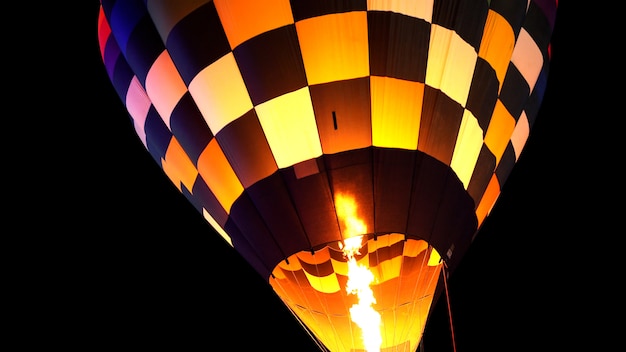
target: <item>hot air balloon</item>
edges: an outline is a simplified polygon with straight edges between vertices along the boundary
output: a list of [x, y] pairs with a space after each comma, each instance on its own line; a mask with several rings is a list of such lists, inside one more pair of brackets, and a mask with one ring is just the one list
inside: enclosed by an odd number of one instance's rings
[[205, 220], [257, 271], [321, 347], [332, 351], [416, 351], [432, 308], [449, 274], [458, 265], [494, 205], [529, 136], [545, 90], [550, 61], [550, 41], [556, 15], [557, 0], [504, 0], [345, 1], [229, 0], [101, 1], [98, 37], [106, 71], [148, 153]]

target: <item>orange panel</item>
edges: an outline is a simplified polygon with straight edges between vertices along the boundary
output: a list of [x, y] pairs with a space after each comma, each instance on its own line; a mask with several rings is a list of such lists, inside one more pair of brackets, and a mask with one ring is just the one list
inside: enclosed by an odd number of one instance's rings
[[349, 13], [334, 14], [316, 17], [297, 22], [296, 26], [305, 68], [309, 85], [369, 76], [368, 32], [366, 12], [347, 12]]
[[192, 190], [198, 174], [197, 170], [192, 162], [174, 136], [172, 138], [165, 154], [165, 160], [162, 161], [162, 168], [179, 190], [181, 190], [181, 183], [189, 190]]
[[499, 88], [501, 88], [507, 70], [511, 59], [515, 44], [515, 35], [511, 26], [505, 18], [493, 10], [489, 10], [483, 33], [482, 41], [480, 45], [478, 56], [486, 60], [494, 69], [499, 82]]
[[235, 200], [240, 196], [243, 191], [243, 187], [223, 153], [216, 139], [212, 139], [200, 156], [198, 160], [198, 171], [205, 182], [214, 194], [226, 212], [230, 212], [231, 207]]
[[498, 99], [494, 108], [493, 114], [486, 132], [484, 142], [492, 153], [496, 156], [496, 165], [499, 164], [501, 158], [509, 142], [515, 128], [515, 120], [513, 117], [499, 99]]
[[476, 210], [476, 214], [478, 219], [478, 226], [480, 229], [480, 226], [486, 217], [490, 212], [494, 205], [501, 192], [500, 185], [495, 174], [494, 174], [490, 181], [485, 192], [482, 197], [478, 206]]
[[243, 42], [251, 38], [267, 31], [281, 27], [294, 22], [289, 1], [287, 0], [268, 0], [260, 1], [238, 0], [215, 0], [215, 5], [230, 44], [233, 49]]

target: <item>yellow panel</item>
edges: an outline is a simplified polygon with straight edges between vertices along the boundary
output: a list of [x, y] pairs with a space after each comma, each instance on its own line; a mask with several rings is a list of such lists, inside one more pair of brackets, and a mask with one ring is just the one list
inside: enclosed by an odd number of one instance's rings
[[215, 135], [226, 125], [252, 109], [252, 104], [242, 77], [232, 53], [229, 53], [200, 72], [189, 85], [189, 91], [212, 132]]
[[511, 61], [520, 72], [529, 85], [531, 93], [532, 92], [543, 67], [544, 61], [541, 51], [526, 29], [522, 28], [518, 36], [512, 56]]
[[158, 57], [149, 71], [146, 78], [146, 91], [155, 108], [162, 118], [167, 127], [171, 130], [170, 122], [171, 114], [174, 108], [178, 103], [183, 95], [187, 92], [187, 88], [174, 65], [167, 51], [163, 51]]
[[522, 111], [520, 118], [518, 120], [512, 135], [511, 140], [512, 145], [515, 152], [516, 160], [518, 159], [529, 137], [530, 131], [530, 126], [525, 111]]
[[238, 0], [215, 0], [214, 3], [231, 47], [233, 49], [243, 42], [262, 33], [290, 24], [294, 22], [292, 14], [289, 0], [268, 0], [260, 1]]
[[427, 242], [420, 240], [411, 240], [413, 241], [409, 241], [405, 242], [404, 248], [403, 251], [403, 255], [409, 257], [416, 257], [428, 248], [428, 246]]
[[188, 190], [192, 190], [193, 186], [198, 174], [198, 172], [186, 153], [176, 139], [173, 137], [170, 142], [166, 151], [164, 160], [162, 160], [162, 168], [178, 189], [181, 190], [181, 184], [185, 186]]
[[429, 44], [427, 68], [426, 72], [425, 83], [429, 86], [440, 89], [442, 77], [445, 69], [451, 41], [454, 34], [452, 30], [433, 24], [431, 27], [430, 43]]
[[483, 144], [483, 131], [477, 120], [469, 110], [465, 110], [457, 138], [454, 153], [450, 165], [464, 185], [465, 189], [467, 189]]
[[431, 28], [431, 33], [426, 78], [426, 84], [432, 87], [440, 89], [447, 95], [463, 106], [465, 106], [469, 92], [477, 59], [477, 54], [472, 46], [466, 42], [457, 34], [453, 31], [434, 24]]
[[476, 210], [476, 214], [478, 219], [478, 226], [480, 229], [480, 226], [488, 214], [489, 214], [501, 192], [500, 185], [495, 174], [494, 173], [481, 200]]
[[424, 89], [423, 83], [400, 80], [393, 78], [371, 76], [372, 113], [372, 137], [374, 146], [416, 150], [417, 146], [419, 131]]
[[430, 247], [430, 249], [429, 256], [427, 264], [429, 266], [437, 266], [441, 264], [442, 264], [441, 256], [439, 254], [434, 248], [435, 247]]
[[375, 273], [377, 274], [377, 283], [381, 283], [394, 278], [398, 277], [402, 269], [403, 259], [402, 254], [390, 260], [386, 260], [381, 263], [375, 268], [373, 268]]
[[334, 271], [338, 274], [342, 275], [347, 276], [349, 271], [348, 263], [347, 261], [343, 261], [337, 260], [332, 259], [331, 261], [333, 268]]
[[205, 149], [201, 154], [198, 161], [198, 171], [203, 179], [227, 213], [229, 213], [232, 205], [236, 199], [240, 196], [243, 191], [243, 187], [227, 160], [215, 138], [213, 138]]
[[297, 22], [296, 26], [306, 73], [309, 85], [369, 76], [368, 32], [366, 12], [348, 12], [339, 14], [334, 14], [310, 18]]
[[341, 288], [338, 281], [335, 272], [327, 276], [323, 277], [318, 276], [309, 274], [307, 271], [303, 271], [308, 279], [311, 286], [318, 291], [324, 293], [331, 293], [338, 292]]
[[478, 55], [480, 57], [486, 60], [494, 69], [499, 82], [500, 89], [509, 65], [515, 44], [515, 36], [512, 28], [505, 18], [493, 10], [489, 10]]
[[259, 105], [255, 107], [260, 122], [279, 168], [285, 168], [300, 162], [321, 156], [322, 152], [309, 92], [308, 86], [299, 90], [284, 95]]
[[444, 71], [442, 75], [440, 88], [443, 92], [461, 105], [465, 107], [474, 73], [477, 59], [477, 54], [474, 48], [462, 39], [458, 34], [454, 33], [451, 37], [450, 45]]
[[212, 0], [187, 0], [183, 1], [177, 0], [161, 0], [159, 1], [148, 1], [146, 5], [152, 19], [164, 43], [166, 42], [170, 32], [175, 25], [179, 23], [182, 19], [193, 11]]
[[498, 98], [494, 107], [494, 111], [484, 139], [485, 143], [489, 149], [496, 157], [496, 165], [499, 164], [501, 158], [509, 142], [515, 127], [515, 120]]
[[433, 0], [410, 1], [400, 0], [368, 0], [368, 10], [385, 11], [390, 11], [403, 14], [414, 17], [423, 19], [428, 22], [432, 21]]

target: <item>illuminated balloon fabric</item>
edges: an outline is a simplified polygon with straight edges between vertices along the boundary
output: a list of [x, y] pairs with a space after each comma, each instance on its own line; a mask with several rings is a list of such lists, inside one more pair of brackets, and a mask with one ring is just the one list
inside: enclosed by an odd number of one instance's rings
[[358, 329], [347, 316], [354, 299], [345, 292], [345, 258], [336, 245], [350, 235], [338, 216], [335, 201], [338, 195], [349, 197], [357, 207], [357, 215], [367, 229], [358, 262], [369, 267], [377, 279], [372, 286], [381, 318], [382, 350], [415, 350], [423, 330], [442, 265], [439, 256], [454, 270], [496, 200], [527, 139], [543, 97], [549, 65], [549, 44], [556, 12], [556, 1], [349, 1], [168, 1], [148, 2], [138, 1], [102, 1], [99, 36], [103, 60], [115, 89], [128, 110], [140, 139], [174, 184], [218, 232], [264, 277], [296, 316], [332, 351], [363, 350]]

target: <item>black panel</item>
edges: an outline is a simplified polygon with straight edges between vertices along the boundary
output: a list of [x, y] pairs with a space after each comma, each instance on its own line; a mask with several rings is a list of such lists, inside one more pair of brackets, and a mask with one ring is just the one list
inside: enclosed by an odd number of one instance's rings
[[[312, 102], [317, 122], [318, 129], [322, 130], [326, 122], [332, 122], [335, 129], [346, 128], [350, 126], [366, 124], [371, 125], [371, 110], [370, 77], [363, 77], [356, 79], [337, 81], [313, 85], [309, 87]], [[324, 136], [320, 135], [323, 144]]]
[[531, 128], [534, 124], [542, 102], [544, 97], [545, 91], [547, 87], [548, 81], [548, 74], [549, 70], [546, 63], [538, 78], [533, 91], [530, 96], [525, 107], [524, 107], [529, 124]]
[[516, 158], [515, 151], [512, 144], [509, 142], [507, 145], [498, 165], [495, 171], [498, 181], [502, 187], [507, 179], [512, 170], [515, 165], [517, 159]]
[[[279, 247], [259, 212], [259, 207], [253, 202], [245, 191], [231, 207], [229, 220], [226, 225], [226, 230], [231, 236], [234, 246], [240, 253], [238, 245], [243, 242], [248, 243], [253, 251], [255, 257], [258, 256], [265, 267], [272, 268], [291, 253], [282, 253]], [[231, 226], [235, 226], [238, 230], [234, 235], [230, 233]], [[240, 233], [243, 237], [234, 237]], [[244, 257], [249, 260], [248, 256]]]
[[181, 75], [187, 87], [193, 78], [202, 70], [223, 56], [230, 52], [230, 46], [217, 13], [214, 3], [212, 1], [197, 9], [174, 26], [169, 34], [166, 44], [170, 55]]
[[[258, 182], [254, 185], [248, 188], [246, 192], [268, 230], [268, 236], [272, 237], [266, 241], [274, 243], [280, 248], [282, 253], [287, 257], [304, 249], [310, 248], [310, 244], [305, 235], [297, 212], [291, 199], [286, 186], [279, 173], [275, 173], [270, 176]], [[261, 252], [265, 254], [265, 250], [260, 248]]]
[[126, 48], [126, 59], [141, 83], [145, 88], [145, 80], [150, 69], [159, 56], [165, 51], [165, 47], [153, 23], [149, 17], [144, 16], [133, 31]]
[[306, 86], [307, 82], [295, 26], [290, 25], [266, 32], [247, 41], [235, 48], [233, 52], [254, 106], [271, 99]]
[[[340, 193], [354, 200], [357, 206], [357, 216], [367, 228], [367, 233], [374, 232], [374, 203], [372, 165], [372, 148], [358, 150], [342, 153], [340, 157], [343, 160], [336, 160], [339, 154], [325, 156], [327, 160], [331, 159], [327, 166], [332, 191], [335, 196]], [[346, 234], [342, 234], [342, 238], [346, 238]], [[343, 162], [350, 160], [349, 164]]]
[[[323, 163], [321, 161], [317, 163], [320, 167], [320, 173], [308, 176], [300, 179], [296, 178], [293, 168], [284, 169], [280, 171], [285, 182], [289, 190], [296, 208], [299, 214], [302, 225], [312, 247], [339, 240], [340, 236], [336, 213], [334, 207], [333, 199], [329, 184], [328, 177], [324, 169]], [[301, 250], [307, 250], [311, 247], [306, 247]]]
[[493, 175], [496, 165], [496, 158], [487, 147], [485, 144], [483, 144], [473, 173], [469, 184], [467, 190], [470, 195], [475, 201], [475, 205], [477, 207]]
[[528, 0], [492, 0], [490, 5], [491, 9], [503, 16], [511, 25], [514, 32], [516, 39], [518, 36], [523, 23], [526, 16], [526, 9], [528, 5]]
[[509, 62], [509, 68], [504, 79], [500, 94], [500, 99], [506, 108], [516, 121], [518, 121], [524, 106], [530, 94], [530, 87], [515, 65]]
[[305, 19], [330, 14], [357, 11], [367, 11], [367, 0], [336, 0], [330, 1], [308, 0], [291, 0], [290, 2], [294, 19], [296, 22]]
[[549, 8], [541, 8], [536, 2], [532, 1], [529, 6], [526, 18], [523, 24], [524, 29], [528, 32], [541, 50], [547, 62], [548, 55], [547, 51], [552, 35], [554, 23], [546, 17], [544, 11], [550, 11], [552, 16], [555, 16], [556, 10], [555, 5], [546, 1], [543, 2], [545, 7], [551, 7]]
[[[441, 196], [444, 190], [449, 171], [448, 167], [433, 158], [422, 153], [417, 153], [415, 157], [415, 166], [413, 178], [413, 184], [410, 190], [411, 194], [411, 204], [408, 221], [407, 234], [411, 237], [424, 239], [430, 242], [438, 211], [437, 208], [441, 200]], [[443, 248], [437, 248], [438, 251]]]
[[169, 145], [172, 135], [170, 131], [163, 121], [160, 115], [155, 110], [154, 106], [151, 106], [146, 117], [145, 128], [147, 147], [151, 154], [156, 158], [157, 162], [161, 165], [161, 159], [165, 159], [165, 154]]
[[[254, 243], [250, 243], [245, 237], [232, 219], [230, 219], [223, 228], [230, 236], [233, 246], [236, 250], [257, 273], [259, 273], [264, 280], [268, 280], [275, 265], [270, 267], [266, 266], [266, 261], [260, 256], [264, 254], [259, 252], [259, 248], [254, 245]], [[222, 270], [229, 271], [229, 268], [219, 268]]]
[[448, 165], [452, 158], [464, 112], [464, 108], [458, 103], [439, 90], [430, 87], [426, 85], [425, 87], [418, 143], [418, 149], [425, 152]]
[[[130, 84], [134, 77], [134, 73], [122, 54], [119, 52], [119, 48], [114, 40], [109, 40], [107, 44], [107, 49], [108, 51], [111, 47], [115, 47], [115, 51], [111, 53], [106, 50], [105, 55], [117, 55], [113, 69], [114, 71], [111, 77], [112, 83], [122, 103], [126, 104], [127, 95]], [[108, 58], [104, 62], [110, 62]]]
[[197, 166], [197, 161], [200, 155], [213, 137], [211, 132], [189, 92], [186, 92], [181, 99], [172, 112], [170, 120], [170, 126], [174, 135], [193, 163]]
[[491, 66], [483, 59], [478, 57], [466, 105], [466, 108], [477, 118], [484, 135], [490, 123], [498, 97], [499, 83], [495, 72]]
[[454, 0], [435, 0], [433, 6], [433, 16], [432, 23], [455, 31], [463, 40], [467, 42], [478, 51], [482, 37], [484, 28], [484, 24], [488, 13], [488, 2], [484, 0], [464, 0], [460, 1]]
[[[259, 172], [266, 172], [269, 163], [276, 169], [274, 157], [266, 140], [264, 133], [254, 109], [250, 110], [241, 117], [233, 121], [219, 131], [216, 137], [223, 152], [245, 188], [257, 181]], [[255, 172], [258, 168], [262, 171]]]
[[437, 210], [430, 243], [436, 248], [442, 257], [447, 258], [462, 258], [464, 249], [468, 247], [477, 228], [478, 224], [474, 210], [474, 202], [465, 191], [463, 185], [452, 170], [448, 168], [448, 172], [445, 179], [445, 184], [440, 195], [440, 202], [433, 205]]
[[368, 21], [370, 75], [389, 77], [425, 83], [425, 79], [430, 37], [430, 24], [423, 20], [391, 12], [368, 12]]
[[380, 233], [393, 232], [406, 233], [410, 203], [410, 199], [416, 152], [407, 150], [381, 149], [374, 149], [374, 163], [373, 167], [374, 179], [374, 199], [375, 213], [374, 224], [375, 224], [374, 233]]

